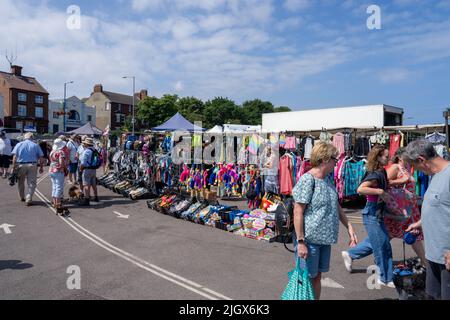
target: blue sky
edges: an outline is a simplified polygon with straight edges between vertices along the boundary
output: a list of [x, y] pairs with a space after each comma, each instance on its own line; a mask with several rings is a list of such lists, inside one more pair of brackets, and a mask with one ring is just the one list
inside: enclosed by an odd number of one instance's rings
[[[63, 83], [72, 79], [76, 82], [69, 87], [69, 94], [85, 97], [90, 94], [95, 83], [103, 83], [105, 90], [127, 93], [131, 90], [130, 82], [120, 77], [134, 74], [137, 78], [137, 89], [147, 88], [150, 94], [160, 96], [165, 93], [175, 93], [181, 96], [196, 96], [205, 100], [218, 96], [226, 96], [240, 103], [248, 99], [258, 98], [271, 101], [277, 106], [287, 105], [295, 110], [310, 108], [376, 104], [388, 104], [405, 108], [408, 124], [443, 123], [442, 111], [450, 105], [450, 0], [425, 1], [417, 0], [370, 1], [352, 0], [196, 0], [30, 1], [0, 0], [0, 19], [5, 26], [0, 32], [0, 50], [18, 48], [18, 63], [24, 67], [24, 73], [37, 77], [49, 91], [52, 98], [60, 98], [63, 93]], [[368, 30], [366, 23], [370, 15], [366, 11], [371, 3], [381, 7], [381, 30]], [[65, 26], [69, 15], [66, 11], [71, 4], [81, 8], [81, 29], [71, 31]], [[0, 70], [8, 70], [6, 59], [0, 59]]]

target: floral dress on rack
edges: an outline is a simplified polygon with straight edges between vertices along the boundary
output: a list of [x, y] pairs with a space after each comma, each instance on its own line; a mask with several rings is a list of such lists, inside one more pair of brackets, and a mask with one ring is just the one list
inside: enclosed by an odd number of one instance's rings
[[[409, 199], [402, 199], [402, 202], [407, 202], [408, 202], [407, 206], [411, 208], [411, 217], [405, 221], [401, 221], [386, 217], [384, 219], [385, 226], [391, 239], [396, 238], [403, 239], [406, 230], [410, 224], [417, 222], [421, 219], [421, 215], [419, 209], [416, 196]], [[397, 179], [401, 179], [406, 175], [410, 176], [409, 180], [406, 184], [405, 189], [414, 195], [415, 195], [415, 189], [416, 185], [414, 177], [410, 175], [406, 169], [401, 167]], [[423, 241], [423, 232], [417, 238], [418, 241]], [[403, 186], [392, 187], [395, 188], [403, 188]], [[403, 203], [402, 208], [406, 205]]]

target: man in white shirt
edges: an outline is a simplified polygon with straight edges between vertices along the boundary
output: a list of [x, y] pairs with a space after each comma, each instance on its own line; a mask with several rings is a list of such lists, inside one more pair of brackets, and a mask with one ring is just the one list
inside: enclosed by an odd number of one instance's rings
[[78, 148], [79, 146], [77, 142], [78, 138], [78, 136], [76, 135], [72, 135], [69, 140], [67, 144], [67, 147], [69, 150], [69, 181], [72, 185], [73, 184], [77, 181], [76, 176], [78, 168]]
[[85, 148], [83, 145], [83, 141], [88, 137], [86, 136], [82, 136], [81, 138], [81, 142], [78, 147], [77, 152], [77, 156], [78, 160], [77, 165], [78, 184], [80, 185], [80, 189], [83, 190], [82, 171], [81, 173], [80, 166], [80, 160], [84, 152]]
[[0, 174], [3, 178], [7, 178], [8, 169], [10, 165], [11, 155], [12, 148], [10, 139], [6, 137], [5, 131], [1, 131], [0, 134]]

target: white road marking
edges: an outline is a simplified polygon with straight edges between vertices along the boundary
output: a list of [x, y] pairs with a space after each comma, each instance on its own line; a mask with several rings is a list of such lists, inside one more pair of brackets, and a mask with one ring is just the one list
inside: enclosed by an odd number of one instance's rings
[[114, 211], [115, 214], [119, 216], [117, 217], [123, 219], [128, 219], [129, 217], [129, 215], [124, 215], [117, 211]]
[[[226, 300], [232, 300], [232, 299], [194, 282], [155, 265], [150, 263], [127, 252], [112, 245], [96, 235], [92, 233], [77, 223], [71, 218], [65, 219], [67, 218], [59, 217], [73, 229], [97, 245], [129, 262], [164, 279], [180, 286], [188, 290], [198, 294], [208, 299], [213, 300], [223, 299]], [[56, 213], [56, 210], [50, 206], [49, 200], [37, 189], [36, 190], [37, 196], [46, 203], [50, 210]]]
[[44, 173], [37, 181], [37, 185], [38, 185], [49, 176], [49, 175], [48, 171], [47, 173]]
[[322, 279], [321, 282], [322, 287], [334, 288], [341, 289], [346, 289], [343, 286], [332, 279], [330, 278], [324, 278], [326, 279]]
[[10, 224], [5, 223], [1, 225], [0, 224], [0, 229], [3, 229], [5, 233], [6, 234], [10, 234], [12, 233], [10, 229], [11, 227], [15, 227], [14, 225], [10, 225]]

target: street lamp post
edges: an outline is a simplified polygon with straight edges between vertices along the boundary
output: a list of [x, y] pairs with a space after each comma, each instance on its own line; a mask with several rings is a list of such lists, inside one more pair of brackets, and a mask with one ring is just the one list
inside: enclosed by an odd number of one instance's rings
[[133, 84], [132, 99], [133, 103], [132, 110], [132, 131], [133, 137], [135, 134], [135, 76], [125, 76], [122, 78], [127, 79], [133, 79]]
[[64, 83], [64, 93], [63, 110], [64, 114], [63, 115], [63, 128], [64, 134], [66, 131], [66, 98], [67, 84], [71, 84], [75, 81], [72, 81]]

